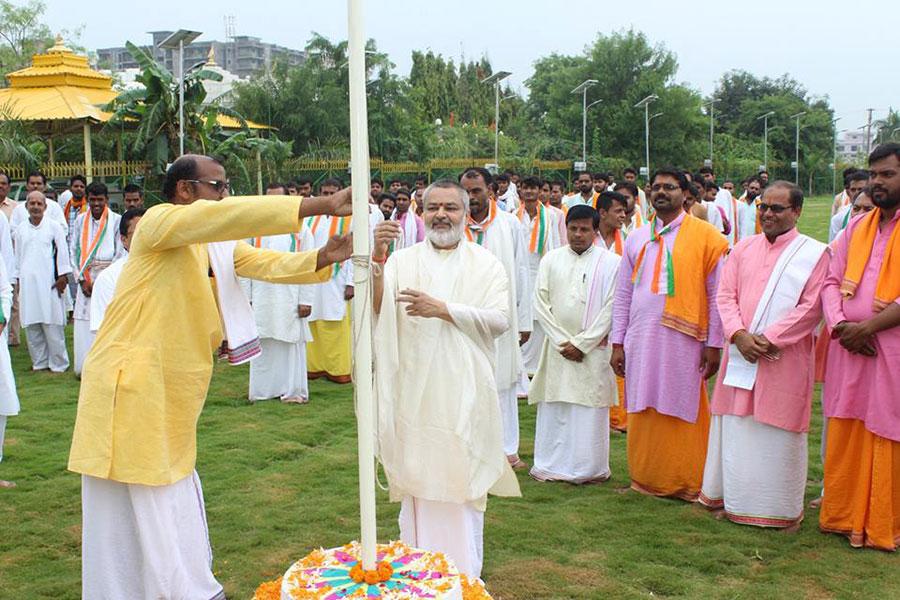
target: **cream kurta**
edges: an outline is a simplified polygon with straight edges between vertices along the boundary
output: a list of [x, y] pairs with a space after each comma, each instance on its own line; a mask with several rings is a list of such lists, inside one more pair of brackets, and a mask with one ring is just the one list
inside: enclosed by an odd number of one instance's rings
[[[539, 365], [529, 391], [529, 403], [548, 402], [564, 402], [591, 407], [607, 407], [617, 404], [617, 389], [615, 377], [609, 364], [610, 346], [599, 344], [609, 335], [612, 319], [612, 305], [617, 271], [621, 256], [593, 245], [579, 256], [567, 246], [549, 252], [541, 262], [534, 297], [536, 315], [546, 334]], [[564, 342], [570, 342], [585, 354], [581, 363], [566, 359], [558, 351]], [[590, 293], [597, 296], [592, 300], [600, 306], [585, 325], [585, 315]], [[598, 284], [591, 284], [597, 268]]]
[[[452, 251], [439, 251], [427, 241], [392, 254], [384, 267], [384, 294], [374, 333], [378, 411], [378, 453], [388, 478], [391, 500], [398, 501], [406, 495], [439, 502], [470, 503], [484, 511], [488, 491], [504, 495], [519, 495], [518, 484], [503, 452], [500, 410], [494, 377], [495, 339], [511, 326], [508, 305], [508, 281], [502, 265], [492, 254], [477, 245], [463, 241]], [[447, 303], [453, 323], [436, 318], [409, 317], [396, 295], [403, 289], [419, 290]]]
[[[21, 224], [14, 232], [14, 239], [16, 259], [16, 271], [19, 288], [20, 317], [22, 326], [26, 327], [33, 324], [64, 325], [66, 321], [65, 312], [66, 305], [65, 298], [51, 288], [56, 282], [56, 274], [63, 275], [70, 273], [71, 269], [63, 226], [45, 215], [38, 226], [34, 226], [29, 219]], [[56, 249], [56, 256], [54, 260], [54, 244]]]
[[[213, 366], [213, 354], [223, 339], [223, 330], [209, 273], [210, 266], [206, 243], [299, 231], [299, 197], [264, 196], [225, 199], [221, 201], [199, 200], [189, 205], [162, 204], [150, 208], [139, 223], [114, 296], [85, 365], [68, 469], [94, 477], [147, 485], [169, 485], [192, 473], [196, 456], [196, 425], [205, 400]], [[315, 272], [317, 252], [288, 254], [256, 249], [240, 241], [233, 250], [236, 275], [284, 283], [310, 283], [324, 280], [331, 272], [326, 268]]]

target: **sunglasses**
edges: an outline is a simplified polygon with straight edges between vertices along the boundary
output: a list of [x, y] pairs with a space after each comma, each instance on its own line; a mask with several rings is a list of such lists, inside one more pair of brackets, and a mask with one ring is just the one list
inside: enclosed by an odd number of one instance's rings
[[230, 182], [227, 180], [222, 181], [216, 180], [205, 180], [189, 179], [188, 182], [200, 184], [205, 184], [210, 186], [218, 192], [220, 193], [227, 189]]
[[759, 203], [757, 206], [760, 214], [764, 213], [768, 210], [772, 212], [773, 214], [778, 215], [791, 208], [790, 206], [779, 205], [771, 204]]

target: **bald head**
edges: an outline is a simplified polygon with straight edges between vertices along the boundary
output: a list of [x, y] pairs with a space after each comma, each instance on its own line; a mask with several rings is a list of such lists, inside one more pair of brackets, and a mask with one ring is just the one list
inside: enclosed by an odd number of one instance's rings
[[163, 186], [163, 193], [170, 202], [181, 204], [188, 204], [199, 199], [218, 200], [227, 194], [227, 180], [224, 166], [215, 158], [208, 156], [193, 154], [187, 154], [175, 160], [168, 168]]
[[39, 224], [46, 209], [46, 197], [41, 191], [33, 190], [26, 195], [26, 201], [25, 206], [31, 220], [35, 225]]

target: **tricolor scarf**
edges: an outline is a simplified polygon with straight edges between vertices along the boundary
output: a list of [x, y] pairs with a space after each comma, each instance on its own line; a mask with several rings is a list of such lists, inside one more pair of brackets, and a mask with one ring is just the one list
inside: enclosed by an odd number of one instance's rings
[[[331, 217], [329, 231], [328, 239], [330, 239], [335, 235], [343, 235], [349, 230], [352, 219], [351, 215], [346, 217]], [[319, 225], [323, 215], [316, 216], [307, 218], [307, 224], [314, 236]], [[335, 263], [333, 267], [333, 272], [332, 277], [337, 276], [341, 268], [341, 263]]]
[[[528, 248], [530, 253], [535, 253], [542, 256], [548, 248], [550, 232], [548, 224], [548, 218], [546, 214], [546, 209], [542, 203], [537, 202], [537, 213], [531, 222]], [[525, 206], [523, 202], [518, 209], [517, 214], [520, 221], [522, 221], [525, 213]]]
[[491, 198], [487, 219], [482, 223], [477, 222], [471, 217], [471, 213], [467, 218], [467, 225], [465, 232], [468, 241], [473, 242], [481, 246], [484, 242], [484, 237], [488, 229], [493, 222], [498, 212], [498, 206], [496, 201]]
[[76, 215], [86, 212], [88, 208], [88, 203], [83, 196], [80, 203], [75, 202], [74, 195], [67, 203], [64, 210], [64, 213], [67, 219], [71, 219], [72, 209], [76, 209]]
[[[711, 224], [685, 213], [678, 229], [672, 251], [668, 251], [663, 236], [672, 231], [672, 223], [657, 232], [657, 222], [655, 218], [651, 225], [651, 236], [641, 249], [632, 274], [632, 283], [637, 286], [641, 278], [647, 246], [652, 243], [660, 243], [660, 250], [657, 254], [650, 288], [652, 293], [666, 295], [661, 324], [703, 342], [707, 340], [709, 319], [706, 280], [716, 268], [720, 259], [728, 250], [728, 241]], [[667, 274], [667, 285], [665, 291], [660, 291], [659, 277], [664, 261]]]
[[[295, 234], [291, 234], [291, 241], [290, 245], [289, 252], [296, 252], [300, 250], [300, 246], [301, 244], [299, 234], [293, 233]], [[253, 241], [253, 246], [258, 249], [262, 248], [261, 247], [262, 237], [256, 237]]]
[[98, 225], [98, 231], [94, 238], [90, 239], [91, 222], [93, 218], [89, 213], [84, 217], [81, 230], [76, 246], [75, 253], [78, 258], [79, 270], [77, 276], [77, 280], [85, 279], [89, 281], [90, 277], [88, 268], [93, 261], [100, 246], [105, 237], [108, 227], [109, 208], [105, 207]]
[[[852, 298], [855, 294], [870, 257], [878, 230], [882, 211], [877, 207], [861, 218], [852, 233], [848, 246], [848, 259], [840, 289], [844, 298]], [[874, 312], [880, 312], [900, 296], [900, 225], [896, 223], [886, 246], [875, 289], [873, 308]]]

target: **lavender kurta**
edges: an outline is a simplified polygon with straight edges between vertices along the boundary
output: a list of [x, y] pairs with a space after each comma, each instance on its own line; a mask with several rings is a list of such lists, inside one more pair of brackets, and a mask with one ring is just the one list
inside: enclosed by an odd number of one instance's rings
[[[759, 359], [757, 377], [753, 390], [740, 389], [722, 384], [730, 348], [725, 349], [711, 405], [711, 414], [720, 415], [752, 416], [758, 422], [794, 432], [808, 432], [814, 375], [813, 332], [821, 317], [819, 296], [828, 267], [829, 255], [825, 252], [813, 270], [803, 289], [796, 307], [761, 333], [781, 350], [781, 357], [774, 361]], [[800, 234], [795, 228], [780, 236], [771, 244], [763, 233], [740, 240], [726, 260], [722, 272], [717, 298], [725, 339], [730, 339], [739, 330], [749, 328], [771, 275], [781, 255]]]
[[[618, 277], [613, 310], [613, 324], [610, 339], [611, 344], [623, 344], [626, 358], [626, 396], [628, 413], [637, 413], [653, 407], [659, 413], [679, 418], [690, 423], [696, 422], [699, 405], [702, 374], [700, 370], [701, 354], [705, 346], [722, 348], [722, 326], [716, 305], [716, 292], [721, 262], [705, 280], [709, 318], [708, 341], [703, 343], [690, 336], [660, 324], [666, 298], [665, 294], [653, 294], [650, 290], [652, 268], [660, 248], [658, 243], [649, 244], [644, 257], [645, 271], [637, 286], [630, 282], [634, 266], [641, 249], [651, 236], [649, 223], [631, 233], [626, 240]], [[685, 215], [682, 214], [673, 221], [673, 230], [662, 238], [671, 252]], [[665, 290], [665, 269], [662, 270], [659, 289]]]
[[[879, 436], [900, 442], [900, 391], [900, 371], [896, 368], [900, 357], [900, 326], [876, 333], [874, 344], [878, 356], [870, 357], [850, 353], [842, 347], [837, 339], [830, 340], [823, 396], [825, 416], [861, 420], [865, 422], [866, 429]], [[833, 243], [833, 257], [822, 291], [822, 299], [826, 323], [831, 330], [841, 321], [860, 322], [872, 318], [875, 288], [888, 241], [897, 225], [900, 214], [899, 210], [890, 221], [877, 232], [870, 256], [854, 296], [848, 299], [841, 297], [840, 286], [847, 266], [849, 243], [863, 215], [854, 218], [845, 230]]]

